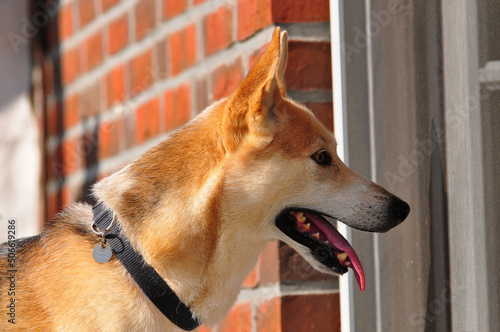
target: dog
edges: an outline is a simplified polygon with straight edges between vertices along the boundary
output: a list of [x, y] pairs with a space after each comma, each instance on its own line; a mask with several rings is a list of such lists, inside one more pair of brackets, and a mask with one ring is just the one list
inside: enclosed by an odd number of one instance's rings
[[[335, 137], [318, 121], [310, 110], [287, 97], [284, 78], [288, 50], [287, 33], [276, 27], [269, 48], [230, 97], [217, 102], [129, 165], [95, 184], [93, 192], [100, 210], [85, 204], [76, 204], [59, 213], [37, 236], [20, 240], [14, 248], [10, 242], [3, 244], [0, 257], [0, 293], [5, 300], [14, 274], [15, 296], [15, 322], [2, 315], [0, 330], [15, 328], [27, 331], [173, 331], [179, 326], [189, 330], [201, 323], [214, 324], [226, 315], [235, 301], [244, 280], [255, 264], [267, 241], [279, 239], [290, 245], [319, 271], [333, 275], [345, 274], [351, 267], [362, 290], [364, 286], [364, 275], [360, 261], [354, 250], [333, 226], [332, 220], [338, 220], [356, 229], [372, 232], [385, 232], [402, 222], [409, 214], [409, 205], [379, 186], [353, 172], [337, 157]], [[158, 283], [167, 285], [158, 296], [163, 297], [167, 293], [178, 300], [167, 314], [136, 278], [119, 255], [123, 251], [111, 243], [128, 244], [139, 261], [138, 268], [148, 268]], [[188, 323], [183, 325], [176, 320], [176, 311], [186, 310]], [[93, 251], [111, 247], [111, 257], [92, 256]], [[102, 214], [106, 216], [107, 224], [95, 224]], [[15, 271], [9, 265], [7, 257], [15, 257]], [[108, 232], [115, 227], [116, 231], [111, 237]], [[6, 300], [1, 304], [5, 311]]]

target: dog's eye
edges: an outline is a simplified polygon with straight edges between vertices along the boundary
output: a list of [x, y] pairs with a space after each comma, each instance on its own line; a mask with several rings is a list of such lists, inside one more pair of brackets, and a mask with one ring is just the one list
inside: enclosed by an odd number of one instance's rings
[[331, 156], [328, 151], [327, 151], [323, 149], [314, 153], [311, 157], [318, 165], [323, 166], [328, 166], [330, 165], [332, 160]]

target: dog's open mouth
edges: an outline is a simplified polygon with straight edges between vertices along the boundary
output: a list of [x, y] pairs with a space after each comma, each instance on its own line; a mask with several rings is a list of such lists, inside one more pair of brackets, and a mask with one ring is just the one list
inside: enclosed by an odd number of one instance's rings
[[363, 269], [361, 263], [354, 250], [348, 242], [337, 230], [333, 225], [324, 218], [322, 214], [312, 210], [298, 209], [291, 208], [281, 212], [276, 219], [276, 226], [285, 234], [293, 240], [309, 248], [315, 259], [334, 272], [339, 274], [343, 274], [347, 272], [348, 268], [352, 268], [361, 291], [363, 291], [365, 286], [365, 279]]

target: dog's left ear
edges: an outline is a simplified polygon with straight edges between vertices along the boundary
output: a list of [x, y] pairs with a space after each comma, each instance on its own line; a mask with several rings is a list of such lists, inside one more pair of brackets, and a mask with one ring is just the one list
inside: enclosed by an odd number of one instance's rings
[[231, 146], [235, 147], [243, 136], [247, 134], [251, 134], [261, 136], [273, 135], [273, 130], [279, 120], [279, 104], [286, 96], [286, 91], [284, 79], [284, 73], [286, 68], [288, 53], [288, 44], [286, 31], [281, 32], [278, 26], [274, 31], [272, 40], [268, 48], [246, 77], [240, 84], [237, 89], [228, 99], [228, 111], [224, 120], [224, 127], [228, 130], [230, 135], [225, 138], [225, 146], [231, 150]]
[[[255, 104], [250, 109], [250, 113], [255, 121], [255, 125], [261, 129], [265, 129], [268, 127], [272, 127], [279, 118], [279, 104], [282, 99], [286, 97], [286, 87], [284, 77], [287, 63], [288, 53], [287, 31], [280, 32], [277, 27], [273, 35], [273, 39], [266, 53], [275, 47], [278, 54], [275, 56], [273, 64], [268, 70], [268, 75], [260, 87], [260, 91], [254, 91]], [[273, 42], [276, 40], [280, 41], [277, 45]]]

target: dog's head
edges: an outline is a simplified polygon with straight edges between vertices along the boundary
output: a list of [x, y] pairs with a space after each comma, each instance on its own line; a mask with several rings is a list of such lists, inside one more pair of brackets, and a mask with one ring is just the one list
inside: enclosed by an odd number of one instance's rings
[[359, 230], [374, 232], [385, 232], [402, 222], [409, 213], [409, 205], [379, 186], [353, 172], [337, 157], [335, 137], [323, 126], [307, 108], [289, 99], [286, 94], [284, 76], [287, 59], [287, 34], [276, 28], [269, 48], [235, 92], [227, 100], [228, 105], [220, 135], [225, 149], [231, 156], [227, 161], [224, 183], [224, 193], [233, 206], [239, 206], [238, 210], [245, 220], [261, 220], [252, 235], [280, 239], [294, 248], [318, 270], [332, 274], [344, 274], [349, 267], [353, 269], [360, 288], [364, 290], [364, 276], [361, 264], [354, 250], [335, 228], [331, 221], [337, 220]]
[[[384, 232], [402, 222], [409, 213], [409, 206], [379, 186], [357, 175], [342, 163], [336, 153], [336, 143], [334, 137], [307, 108], [289, 99], [286, 94], [284, 75], [287, 59], [287, 34], [277, 28], [268, 49], [232, 95], [208, 108], [201, 115], [154, 147], [127, 167], [98, 183], [94, 188], [95, 196], [117, 214], [123, 231], [144, 256], [170, 276], [174, 287], [177, 280], [189, 279], [190, 285], [200, 284], [200, 275], [208, 270], [207, 264], [214, 264], [213, 270], [240, 270], [233, 284], [242, 281], [267, 240], [280, 239], [294, 248], [318, 270], [332, 274], [342, 274], [353, 268], [361, 288], [364, 289], [364, 277], [361, 265], [354, 250], [337, 231], [330, 220], [338, 220], [354, 228], [366, 231]], [[184, 296], [189, 299], [190, 288], [176, 288]]]

